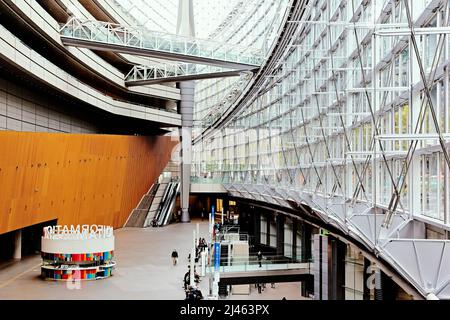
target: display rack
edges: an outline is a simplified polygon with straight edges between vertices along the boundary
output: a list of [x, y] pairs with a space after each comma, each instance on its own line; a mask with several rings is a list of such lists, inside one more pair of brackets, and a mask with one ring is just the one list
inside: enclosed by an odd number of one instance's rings
[[42, 249], [41, 254], [42, 260], [41, 275], [44, 279], [65, 281], [74, 280], [93, 280], [102, 279], [110, 277], [116, 264], [113, 260], [114, 254], [114, 239], [112, 227], [91, 225], [93, 226], [63, 226], [45, 227], [42, 239]]

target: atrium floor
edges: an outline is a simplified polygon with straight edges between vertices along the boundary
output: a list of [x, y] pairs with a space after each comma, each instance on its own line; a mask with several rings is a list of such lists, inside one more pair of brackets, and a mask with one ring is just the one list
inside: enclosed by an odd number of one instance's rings
[[[40, 268], [41, 260], [39, 255], [28, 257], [18, 262], [0, 265], [0, 299], [147, 299], [170, 300], [182, 300], [185, 296], [182, 286], [182, 280], [188, 265], [187, 257], [192, 243], [192, 231], [196, 226], [195, 222], [184, 224], [173, 224], [166, 227], [141, 229], [135, 228], [126, 228], [115, 230], [116, 243], [115, 254], [116, 267], [111, 278], [94, 281], [87, 281], [75, 283], [67, 282], [45, 281], [40, 278]], [[274, 290], [267, 283], [267, 287], [260, 295], [252, 285], [250, 295], [232, 295], [230, 299], [280, 299], [284, 296], [288, 299], [302, 299], [298, 283], [279, 283]], [[200, 222], [200, 235], [208, 241], [208, 221]], [[172, 266], [170, 255], [173, 249], [177, 249], [180, 256], [178, 266]], [[200, 287], [204, 296], [208, 294], [208, 279], [203, 277]]]

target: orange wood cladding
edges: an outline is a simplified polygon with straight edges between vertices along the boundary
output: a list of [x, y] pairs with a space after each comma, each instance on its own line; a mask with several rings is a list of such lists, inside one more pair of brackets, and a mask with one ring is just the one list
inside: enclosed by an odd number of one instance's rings
[[59, 224], [103, 224], [122, 227], [131, 212], [151, 185], [155, 181], [170, 158], [172, 149], [177, 144], [168, 137], [155, 137], [79, 134], [39, 133], [0, 131], [0, 234], [52, 219], [58, 219]]

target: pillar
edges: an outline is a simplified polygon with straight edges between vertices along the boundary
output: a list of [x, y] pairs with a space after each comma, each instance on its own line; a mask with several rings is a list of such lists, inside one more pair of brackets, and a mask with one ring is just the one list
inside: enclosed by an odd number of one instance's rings
[[201, 274], [200, 274], [202, 277], [206, 275], [206, 251], [201, 251], [200, 255], [201, 259], [200, 258], [201, 266]]
[[254, 221], [253, 233], [255, 241], [254, 244], [256, 245], [260, 245], [261, 243], [261, 217], [260, 213], [255, 210], [254, 212], [253, 210], [253, 223]]
[[397, 300], [398, 290], [398, 285], [389, 277], [383, 272], [380, 270], [376, 273], [375, 282], [375, 299], [378, 300]]
[[229, 216], [229, 199], [227, 195], [224, 195], [222, 199], [223, 199], [223, 216], [224, 214], [227, 218], [228, 220]]
[[191, 37], [195, 37], [194, 11], [193, 10], [193, 0], [179, 0], [178, 12], [176, 33], [180, 35]]
[[314, 234], [313, 252], [314, 252], [313, 274], [314, 276], [314, 296], [315, 300], [328, 300], [328, 237], [318, 234]]
[[200, 235], [199, 228], [199, 223], [197, 223], [196, 226], [196, 245], [200, 244], [199, 243], [200, 237], [201, 239]]
[[192, 143], [191, 145], [192, 135], [193, 112], [194, 104], [194, 97], [195, 83], [191, 81], [181, 82], [180, 85], [181, 98], [180, 107], [180, 112], [182, 116], [182, 128], [180, 129], [181, 149], [181, 205], [182, 213], [181, 222], [190, 222], [189, 207], [190, 179], [191, 177], [192, 151]]
[[211, 200], [210, 196], [207, 196], [205, 202], [206, 200], [206, 210], [210, 210], [208, 211], [211, 212], [211, 208], [212, 204], [211, 205]]
[[193, 245], [191, 249], [190, 260], [190, 284], [191, 286], [195, 286], [194, 268], [195, 266], [195, 249], [196, 237], [195, 230], [193, 230]]
[[22, 255], [22, 230], [16, 230], [14, 234], [14, 248], [13, 259], [20, 260]]
[[370, 274], [370, 272], [371, 261], [364, 257], [364, 263], [363, 282], [364, 282], [363, 287], [363, 300], [370, 300], [371, 296], [370, 289], [371, 291], [370, 283], [369, 285], [370, 277], [369, 279]]
[[345, 293], [344, 289], [345, 285], [345, 259], [346, 247], [344, 243], [336, 239], [331, 239], [330, 243], [331, 245], [331, 257], [329, 257], [329, 300], [345, 300]]
[[375, 273], [375, 300], [383, 300], [383, 295], [382, 278], [381, 271], [379, 270], [378, 269]]
[[277, 256], [284, 256], [284, 240], [285, 216], [281, 214], [277, 214], [276, 218], [277, 236]]
[[[190, 222], [189, 207], [189, 201], [192, 155], [192, 146], [191, 142], [192, 138], [193, 114], [194, 106], [195, 81], [185, 81], [179, 83], [181, 99], [180, 104], [180, 112], [182, 119], [182, 128], [180, 129], [181, 151], [181, 196], [180, 194], [182, 211], [181, 222]], [[193, 6], [193, 0], [179, 0], [179, 7], [177, 23], [177, 34], [189, 37], [195, 37]]]
[[293, 225], [292, 232], [293, 233], [292, 240], [292, 258], [295, 262], [297, 259], [297, 235], [299, 224], [298, 220], [294, 219], [293, 221]]
[[302, 231], [302, 235], [301, 242], [302, 240], [301, 247], [301, 257], [297, 257], [297, 259], [304, 261], [309, 261], [312, 257], [312, 245], [311, 241], [312, 237], [312, 233], [311, 226], [305, 223], [302, 223], [301, 226]]

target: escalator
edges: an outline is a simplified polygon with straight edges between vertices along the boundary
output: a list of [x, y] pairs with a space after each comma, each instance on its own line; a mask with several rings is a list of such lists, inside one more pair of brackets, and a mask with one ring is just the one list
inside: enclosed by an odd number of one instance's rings
[[226, 284], [220, 283], [220, 281], [218, 285], [219, 287], [218, 293], [220, 297], [227, 297], [228, 295], [228, 285]]
[[226, 244], [222, 244], [220, 250], [220, 265], [222, 266], [226, 266], [228, 265], [229, 257], [228, 258], [229, 252], [229, 247], [228, 243]]
[[152, 226], [153, 224], [154, 218], [156, 222], [156, 218], [157, 214], [158, 213], [161, 205], [162, 199], [170, 182], [170, 178], [165, 177], [167, 178], [163, 178], [159, 184], [157, 189], [153, 200], [147, 213], [145, 221], [143, 226], [144, 228]]
[[173, 181], [169, 182], [165, 190], [155, 217], [157, 226], [163, 226], [167, 225], [170, 221], [172, 216], [173, 209], [175, 205], [177, 194], [179, 193], [180, 185], [179, 181]]

